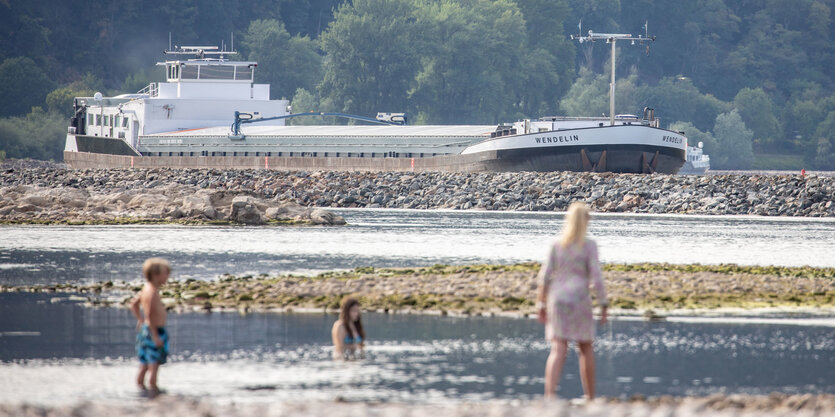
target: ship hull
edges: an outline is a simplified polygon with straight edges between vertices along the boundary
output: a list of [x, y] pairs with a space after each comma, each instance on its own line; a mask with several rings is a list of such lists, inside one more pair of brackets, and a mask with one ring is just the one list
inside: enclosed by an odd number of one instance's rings
[[[540, 172], [557, 171], [588, 171], [626, 173], [663, 173], [672, 174], [677, 173], [683, 164], [684, 153], [649, 146], [633, 145], [609, 145], [611, 146], [581, 147], [544, 151], [540, 149], [510, 150], [497, 152], [497, 158], [485, 163], [485, 170], [492, 171], [536, 171]], [[603, 159], [604, 151], [606, 156], [604, 164], [595, 165]]]
[[[458, 153], [421, 157], [424, 153], [405, 153], [409, 150], [401, 145], [394, 157], [378, 157], [380, 144], [374, 144], [377, 154], [370, 150], [355, 149], [354, 157], [326, 157], [327, 144], [319, 143], [319, 153], [306, 156], [281, 151], [283, 141], [275, 140], [275, 152], [265, 153], [265, 137], [251, 143], [262, 151], [246, 152], [247, 144], [235, 144], [235, 151], [226, 156], [219, 151], [206, 155], [194, 152], [160, 152], [171, 148], [140, 148], [142, 154], [156, 152], [156, 156], [142, 156], [126, 144], [121, 149], [108, 142], [119, 140], [68, 135], [64, 161], [74, 168], [152, 167], [199, 168], [256, 168], [294, 170], [403, 171], [504, 172], [521, 171], [583, 171], [629, 173], [676, 173], [685, 162], [686, 138], [674, 132], [645, 126], [614, 126], [563, 130], [476, 140]], [[179, 141], [167, 136], [165, 147], [173, 142], [182, 147]], [[344, 142], [334, 146], [345, 146]]]

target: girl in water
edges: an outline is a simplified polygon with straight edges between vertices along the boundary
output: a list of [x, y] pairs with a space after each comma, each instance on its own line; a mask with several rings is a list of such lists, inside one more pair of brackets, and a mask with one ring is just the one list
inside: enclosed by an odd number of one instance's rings
[[595, 331], [589, 287], [593, 285], [597, 294], [597, 301], [602, 307], [601, 324], [605, 324], [607, 319], [607, 300], [598, 259], [597, 247], [594, 241], [585, 237], [590, 216], [588, 207], [583, 202], [576, 202], [571, 204], [567, 213], [561, 239], [553, 243], [539, 273], [539, 288], [538, 293], [539, 319], [545, 326], [546, 339], [551, 342], [551, 351], [546, 363], [545, 378], [545, 398], [554, 398], [567, 354], [569, 340], [577, 343], [579, 354], [580, 375], [586, 401], [594, 399], [595, 393], [595, 364], [592, 343]]
[[334, 345], [334, 360], [362, 358], [363, 354], [365, 335], [361, 320], [360, 308], [360, 304], [358, 300], [352, 297], [347, 297], [342, 300], [339, 318], [334, 324], [332, 328], [332, 338]]

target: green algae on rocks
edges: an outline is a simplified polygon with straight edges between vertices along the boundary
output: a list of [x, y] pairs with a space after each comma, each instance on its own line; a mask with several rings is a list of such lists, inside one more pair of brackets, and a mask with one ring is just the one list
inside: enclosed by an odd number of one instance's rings
[[[214, 280], [172, 280], [163, 289], [162, 296], [170, 308], [207, 310], [215, 309], [264, 310], [297, 308], [336, 309], [342, 297], [350, 294], [359, 297], [365, 308], [384, 311], [433, 311], [442, 313], [489, 314], [508, 313], [531, 314], [535, 312], [536, 276], [540, 267], [535, 262], [510, 265], [436, 265], [419, 268], [385, 268], [363, 267], [345, 271], [332, 271], [313, 276], [223, 275]], [[620, 312], [647, 310], [659, 311], [692, 309], [796, 307], [830, 309], [835, 308], [835, 282], [832, 268], [794, 267], [755, 267], [732, 265], [607, 264], [602, 267], [611, 307]], [[42, 286], [0, 287], [0, 291], [68, 292], [85, 295], [91, 304], [126, 303], [139, 288], [138, 283], [117, 283], [108, 282], [86, 285], [66, 284]]]

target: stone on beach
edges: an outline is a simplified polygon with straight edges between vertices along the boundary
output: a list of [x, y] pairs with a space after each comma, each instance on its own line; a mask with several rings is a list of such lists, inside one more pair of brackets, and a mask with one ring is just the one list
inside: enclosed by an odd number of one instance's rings
[[[0, 190], [8, 196], [0, 201], [0, 212], [32, 212], [55, 205], [57, 194], [41, 192], [45, 189], [55, 189], [64, 194], [78, 189], [89, 197], [121, 192], [133, 197], [159, 190], [168, 196], [196, 195], [201, 192], [235, 196], [246, 195], [257, 199], [256, 206], [266, 218], [285, 219], [273, 213], [267, 214], [266, 209], [282, 202], [291, 202], [304, 207], [370, 207], [381, 208], [563, 211], [573, 201], [584, 201], [599, 212], [662, 213], [732, 215], [835, 217], [835, 177], [807, 175], [717, 175], [695, 176], [560, 172], [466, 173], [422, 172], [360, 172], [192, 169], [155, 168], [151, 169], [71, 170], [53, 167], [37, 168], [13, 168], [0, 172]], [[229, 213], [228, 203], [220, 204], [212, 197], [217, 219], [226, 219]], [[41, 191], [28, 202], [19, 200], [34, 192], [33, 187]], [[181, 207], [186, 217], [200, 216]], [[80, 199], [76, 196], [61, 204]]]
[[656, 397], [621, 400], [600, 398], [585, 405], [575, 406], [564, 400], [549, 402], [535, 401], [510, 404], [499, 401], [435, 405], [425, 404], [371, 403], [311, 400], [248, 402], [237, 404], [217, 404], [208, 399], [198, 399], [164, 395], [151, 401], [127, 401], [87, 402], [69, 405], [45, 406], [18, 404], [0, 404], [0, 417], [42, 416], [47, 417], [70, 416], [100, 417], [111, 416], [172, 416], [182, 417], [213, 416], [242, 417], [259, 416], [268, 417], [325, 416], [338, 415], [392, 417], [478, 417], [486, 416], [517, 417], [563, 416], [568, 417], [659, 417], [666, 416], [689, 417], [745, 417], [832, 416], [835, 412], [835, 396], [828, 394], [800, 394], [792, 395], [776, 393], [766, 396], [760, 395], [720, 394], [704, 397]]

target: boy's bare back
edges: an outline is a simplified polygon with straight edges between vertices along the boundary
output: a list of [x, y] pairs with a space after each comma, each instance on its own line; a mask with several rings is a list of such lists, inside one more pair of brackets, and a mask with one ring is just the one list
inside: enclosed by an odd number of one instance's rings
[[155, 287], [152, 283], [146, 282], [139, 294], [140, 304], [144, 313], [144, 324], [155, 328], [165, 326], [167, 317], [165, 308], [161, 300], [159, 289]]

